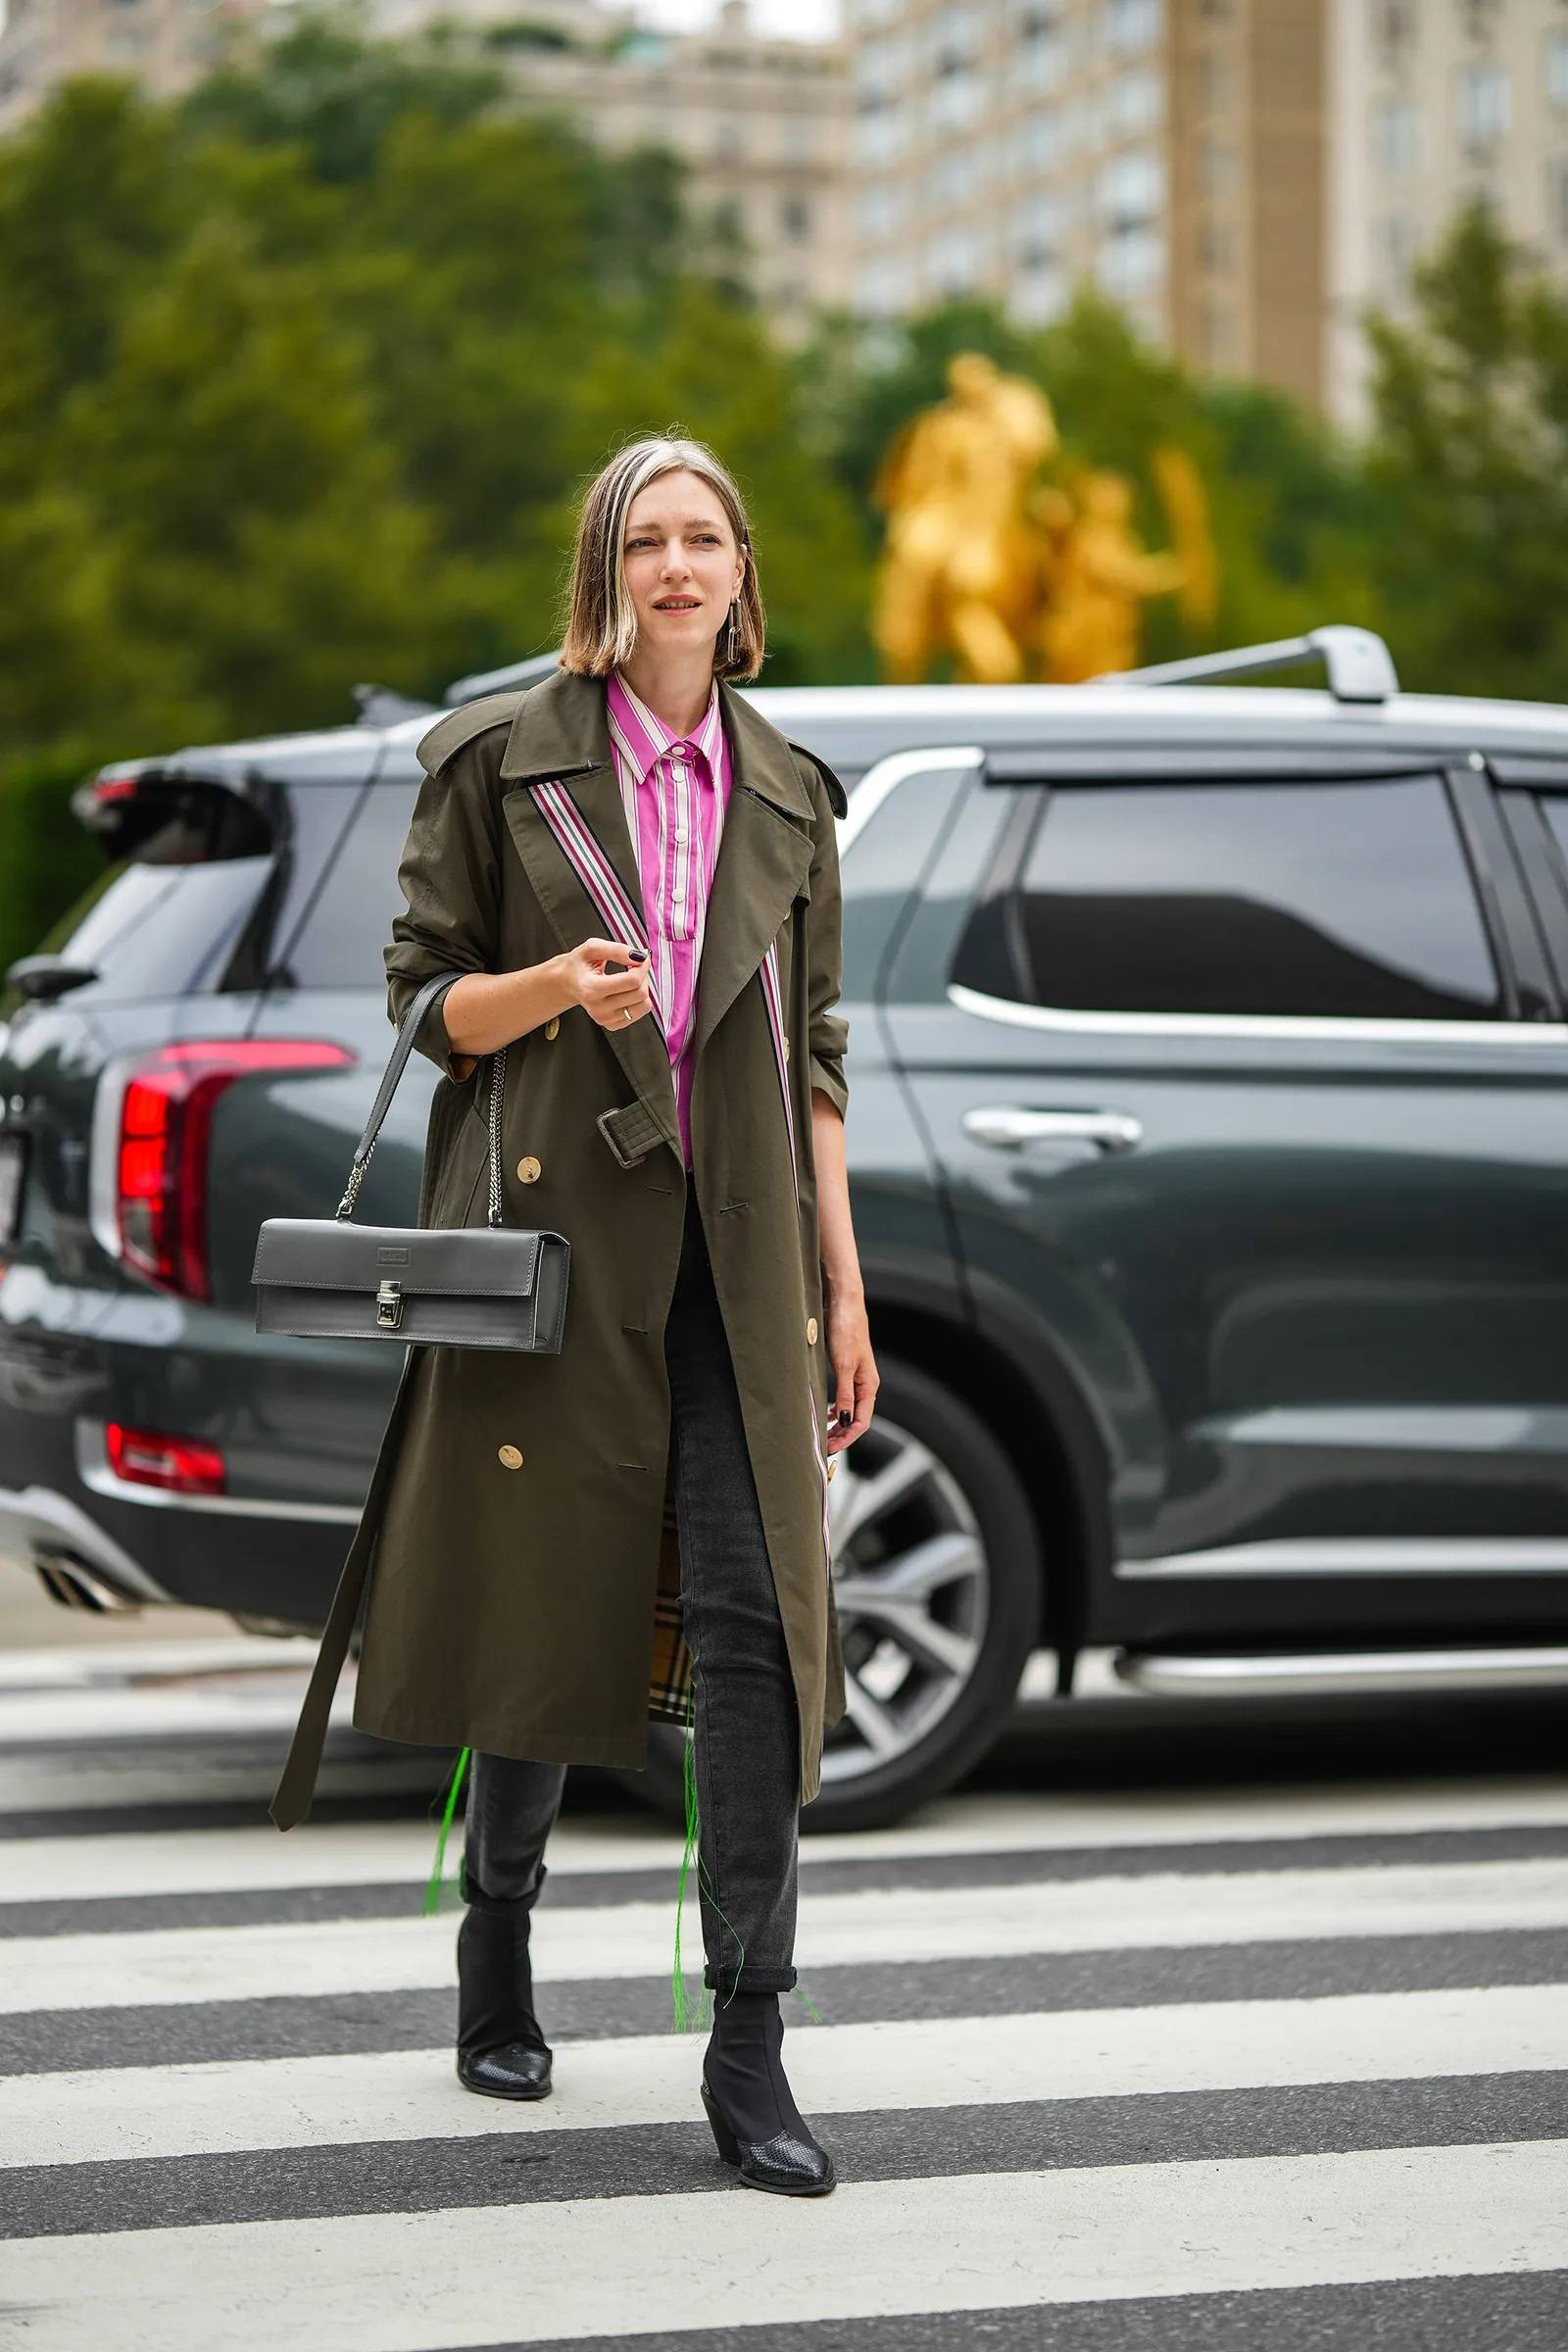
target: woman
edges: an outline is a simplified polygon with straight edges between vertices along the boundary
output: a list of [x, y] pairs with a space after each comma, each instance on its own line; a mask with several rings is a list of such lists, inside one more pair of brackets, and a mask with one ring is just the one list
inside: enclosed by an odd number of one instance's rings
[[749, 2185], [798, 2194], [830, 2190], [835, 2171], [797, 2109], [782, 2068], [779, 1992], [794, 1987], [798, 1809], [818, 1791], [822, 1740], [846, 1709], [830, 1574], [827, 1497], [837, 1454], [868, 1426], [877, 1388], [845, 1175], [837, 816], [846, 800], [832, 769], [774, 730], [730, 685], [760, 668], [764, 624], [745, 507], [733, 478], [703, 443], [659, 436], [622, 447], [588, 487], [577, 529], [559, 669], [528, 691], [486, 697], [438, 721], [417, 747], [425, 770], [398, 877], [407, 901], [385, 956], [394, 1023], [432, 973], [462, 973], [425, 1014], [416, 1043], [443, 1074], [431, 1109], [418, 1218], [432, 1226], [483, 1223], [492, 1071], [504, 1046], [500, 1115], [508, 1222], [564, 1232], [573, 1251], [560, 1356], [412, 1347], [271, 1817], [285, 1829], [307, 1812], [333, 1685], [368, 1581], [353, 1722], [383, 1738], [471, 1749], [459, 1951], [459, 2079], [484, 2095], [532, 2099], [550, 2090], [551, 2052], [533, 2009], [527, 1928], [569, 1762], [645, 1766], [649, 1717], [691, 1721], [705, 1984], [716, 1996], [700, 2089], [720, 2152]]

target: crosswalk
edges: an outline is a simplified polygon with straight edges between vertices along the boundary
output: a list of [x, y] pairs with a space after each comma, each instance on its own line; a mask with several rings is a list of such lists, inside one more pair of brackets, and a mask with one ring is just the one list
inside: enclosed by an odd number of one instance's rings
[[1557, 2352], [1568, 2342], [1568, 1781], [1551, 1776], [1332, 1786], [960, 1792], [893, 1830], [803, 1839], [797, 1966], [817, 2016], [785, 1996], [790, 2081], [840, 2172], [832, 2197], [798, 2202], [746, 2192], [719, 2162], [695, 2093], [704, 2036], [667, 2030], [679, 1831], [609, 1801], [562, 1815], [532, 1938], [539, 2008], [556, 2052], [554, 2096], [516, 2109], [465, 2093], [453, 2074], [456, 1906], [422, 1916], [432, 1797], [445, 1762], [354, 1738], [344, 1686], [314, 1820], [283, 1838], [264, 1817], [305, 1661], [223, 1644], [126, 1664], [59, 1650], [0, 1661], [0, 2339], [34, 2352], [248, 2352], [297, 2333], [332, 2352], [637, 2345], [649, 2352], [1304, 2352], [1338, 2344]]

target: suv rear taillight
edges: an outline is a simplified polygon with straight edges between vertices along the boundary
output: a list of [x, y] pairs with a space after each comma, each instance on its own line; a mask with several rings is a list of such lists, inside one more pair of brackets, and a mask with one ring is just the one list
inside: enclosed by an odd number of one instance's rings
[[113, 1129], [104, 1135], [100, 1197], [95, 1203], [94, 1230], [113, 1254], [163, 1289], [204, 1301], [213, 1298], [207, 1224], [209, 1151], [213, 1113], [220, 1095], [235, 1081], [258, 1074], [348, 1066], [357, 1056], [342, 1045], [320, 1040], [225, 1040], [172, 1043], [131, 1060], [120, 1075]]
[[220, 1450], [202, 1441], [130, 1428], [111, 1421], [105, 1429], [105, 1455], [113, 1475], [124, 1481], [187, 1493], [223, 1494], [226, 1483], [225, 1465]]

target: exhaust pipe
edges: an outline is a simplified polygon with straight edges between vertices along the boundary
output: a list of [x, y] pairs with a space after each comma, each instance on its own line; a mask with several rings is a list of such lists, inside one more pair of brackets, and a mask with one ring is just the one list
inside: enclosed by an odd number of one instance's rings
[[39, 1554], [34, 1564], [46, 1592], [61, 1605], [93, 1613], [114, 1614], [139, 1613], [144, 1603], [112, 1586], [75, 1559], [63, 1553]]

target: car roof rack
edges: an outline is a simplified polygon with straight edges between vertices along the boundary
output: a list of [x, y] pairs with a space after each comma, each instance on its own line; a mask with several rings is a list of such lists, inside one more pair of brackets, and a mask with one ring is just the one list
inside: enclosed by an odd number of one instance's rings
[[1312, 630], [1305, 635], [1122, 671], [1102, 673], [1089, 683], [1181, 684], [1248, 675], [1317, 658], [1325, 663], [1329, 690], [1341, 703], [1383, 703], [1400, 691], [1392, 657], [1382, 636], [1360, 627], [1333, 624]]
[[447, 707], [458, 707], [486, 694], [533, 685], [559, 667], [559, 655], [555, 651], [481, 673], [471, 673], [450, 684], [445, 690], [443, 700]]

